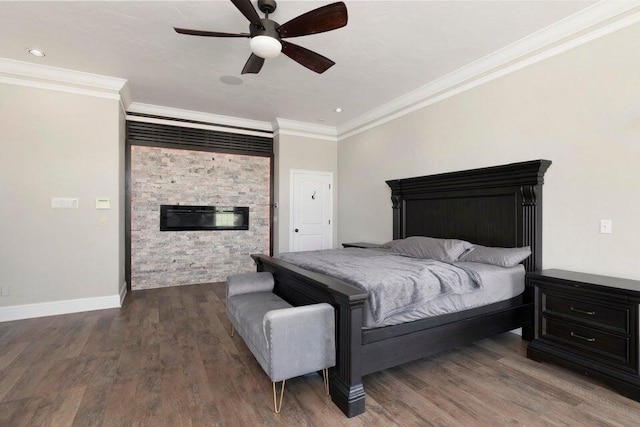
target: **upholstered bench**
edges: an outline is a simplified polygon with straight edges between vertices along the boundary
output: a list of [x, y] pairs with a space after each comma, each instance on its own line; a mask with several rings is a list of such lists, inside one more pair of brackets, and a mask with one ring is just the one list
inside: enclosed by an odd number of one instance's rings
[[[294, 307], [273, 293], [274, 281], [271, 273], [263, 272], [229, 276], [227, 282], [227, 315], [232, 325], [231, 336], [236, 330], [272, 382], [274, 406], [274, 412], [279, 413], [281, 408], [285, 384], [287, 379], [322, 370], [324, 379], [325, 391], [328, 395], [328, 368], [335, 366], [335, 323], [333, 306], [325, 303]], [[282, 381], [279, 404], [277, 400], [276, 383]]]

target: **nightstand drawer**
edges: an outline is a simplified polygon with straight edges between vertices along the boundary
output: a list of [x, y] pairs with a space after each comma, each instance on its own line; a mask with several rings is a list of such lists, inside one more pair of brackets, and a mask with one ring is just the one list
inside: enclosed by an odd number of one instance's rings
[[544, 316], [542, 324], [541, 338], [550, 341], [556, 342], [561, 344], [566, 348], [572, 348], [581, 353], [589, 353], [594, 358], [633, 368], [634, 364], [630, 347], [630, 338], [607, 333], [596, 329], [581, 325], [550, 318]]
[[544, 314], [552, 313], [557, 315], [561, 315], [576, 320], [589, 322], [606, 328], [616, 330], [625, 333], [629, 333], [630, 327], [630, 308], [622, 306], [615, 307], [586, 300], [576, 299], [542, 290], [542, 309]]
[[626, 395], [640, 401], [639, 331], [640, 317], [640, 281], [554, 269], [527, 273], [527, 285], [534, 288], [535, 298], [535, 335], [528, 347], [527, 356], [533, 360], [554, 362], [599, 379]]

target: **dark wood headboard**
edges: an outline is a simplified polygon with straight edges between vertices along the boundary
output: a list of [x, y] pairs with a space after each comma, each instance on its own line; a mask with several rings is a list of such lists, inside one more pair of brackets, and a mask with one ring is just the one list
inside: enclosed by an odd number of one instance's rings
[[418, 235], [442, 238], [455, 238], [486, 246], [507, 247], [531, 246], [532, 256], [523, 262], [527, 271], [542, 270], [542, 189], [544, 174], [551, 164], [548, 160], [531, 161], [435, 175], [386, 181], [392, 190], [393, 216], [393, 238], [398, 239]]

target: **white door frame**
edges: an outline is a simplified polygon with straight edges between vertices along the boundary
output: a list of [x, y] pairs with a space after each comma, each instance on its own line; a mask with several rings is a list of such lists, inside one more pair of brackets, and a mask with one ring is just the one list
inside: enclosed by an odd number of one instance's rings
[[333, 191], [334, 189], [333, 172], [327, 171], [308, 170], [298, 169], [290, 169], [290, 178], [289, 201], [290, 205], [289, 228], [289, 251], [293, 251], [294, 245], [294, 191], [294, 174], [299, 173], [304, 174], [325, 175], [330, 178], [331, 190], [329, 194], [330, 230], [331, 242], [331, 247], [333, 247], [334, 218], [333, 203]]

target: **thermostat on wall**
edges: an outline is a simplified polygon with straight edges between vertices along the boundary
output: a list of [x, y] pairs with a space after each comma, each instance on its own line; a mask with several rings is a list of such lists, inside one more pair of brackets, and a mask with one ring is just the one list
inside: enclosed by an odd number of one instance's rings
[[96, 198], [95, 207], [96, 209], [105, 210], [111, 209], [110, 203], [110, 199], [108, 198]]

